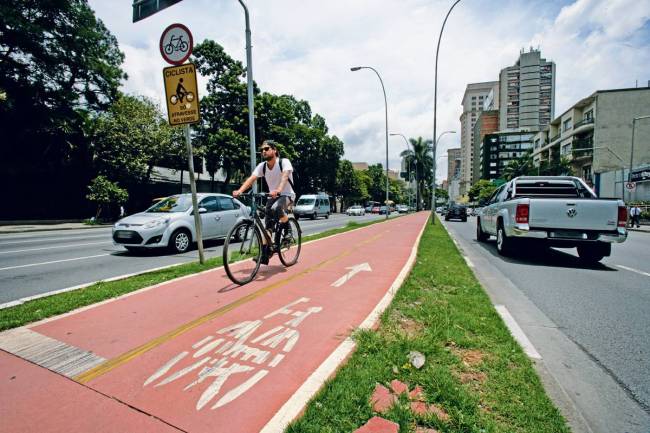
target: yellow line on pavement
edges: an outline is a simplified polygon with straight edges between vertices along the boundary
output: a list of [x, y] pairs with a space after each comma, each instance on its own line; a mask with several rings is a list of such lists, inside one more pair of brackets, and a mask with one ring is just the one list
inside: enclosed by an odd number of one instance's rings
[[241, 298], [236, 301], [181, 326], [138, 347], [91, 369], [75, 377], [74, 380], [80, 383], [86, 383], [99, 377], [151, 350], [201, 325], [257, 298], [273, 290], [336, 261], [350, 254], [364, 245], [380, 238], [380, 237], [389, 230], [386, 230], [358, 244], [354, 247], [301, 272], [260, 289]]

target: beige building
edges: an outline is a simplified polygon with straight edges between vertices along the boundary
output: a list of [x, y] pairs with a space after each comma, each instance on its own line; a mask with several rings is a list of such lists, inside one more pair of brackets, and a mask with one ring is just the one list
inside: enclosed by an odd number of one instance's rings
[[513, 66], [502, 69], [500, 73], [499, 98], [500, 103], [499, 108], [499, 131], [523, 130], [528, 131], [538, 131], [549, 124], [554, 115], [555, 89], [555, 64], [541, 57], [540, 51], [532, 49], [528, 52], [521, 51], [519, 58]]
[[[650, 87], [621, 89], [600, 90], [579, 101], [561, 115], [550, 122], [549, 126], [537, 134], [533, 139], [533, 163], [539, 167], [563, 157], [568, 159], [571, 163], [574, 174], [591, 184], [601, 197], [623, 197], [624, 180], [628, 177], [632, 147], [632, 120], [636, 117], [650, 115]], [[650, 119], [641, 119], [636, 122], [634, 134], [634, 160], [632, 166], [632, 174], [650, 166]], [[632, 195], [633, 200], [650, 200], [650, 179], [637, 183], [636, 191]], [[625, 200], [631, 197], [626, 193]]]
[[483, 109], [486, 98], [491, 94], [498, 94], [499, 82], [495, 81], [490, 82], [476, 83], [468, 84], [462, 100], [463, 111], [460, 117], [461, 129], [461, 165], [459, 194], [464, 195], [471, 187], [473, 175], [473, 162], [474, 154], [473, 150], [474, 134], [474, 125]]

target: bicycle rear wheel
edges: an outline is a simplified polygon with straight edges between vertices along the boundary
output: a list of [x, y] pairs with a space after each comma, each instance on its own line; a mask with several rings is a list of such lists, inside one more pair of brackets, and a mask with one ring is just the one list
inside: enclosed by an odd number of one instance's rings
[[[283, 265], [287, 267], [294, 265], [297, 261], [299, 257], [301, 249], [301, 230], [295, 218], [290, 217], [286, 226], [279, 224], [279, 258]], [[278, 242], [276, 238], [276, 246]]]
[[248, 283], [254, 278], [259, 269], [262, 250], [262, 244], [259, 232], [252, 221], [242, 221], [233, 227], [226, 238], [223, 249], [223, 261], [224, 267], [229, 278], [235, 283], [241, 285]]

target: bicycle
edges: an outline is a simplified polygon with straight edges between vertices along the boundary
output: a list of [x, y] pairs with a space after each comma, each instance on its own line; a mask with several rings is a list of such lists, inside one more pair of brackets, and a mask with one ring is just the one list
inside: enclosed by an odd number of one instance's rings
[[261, 205], [261, 201], [271, 196], [264, 193], [253, 194], [249, 192], [238, 197], [252, 197], [251, 216], [232, 227], [226, 238], [223, 249], [223, 264], [229, 278], [236, 284], [243, 285], [253, 280], [259, 269], [264, 248], [269, 258], [276, 252], [283, 266], [289, 267], [297, 262], [301, 249], [301, 229], [296, 219], [291, 213], [287, 224], [282, 224], [275, 220], [270, 234], [264, 226], [263, 220], [265, 209]]
[[188, 42], [184, 41], [182, 36], [172, 36], [169, 42], [165, 45], [164, 50], [167, 55], [169, 55], [176, 51], [186, 52], [189, 47]]
[[[176, 94], [174, 94], [170, 96], [170, 102], [173, 106], [174, 105], [180, 101], [178, 100], [182, 100], [183, 99]], [[183, 96], [187, 102], [192, 102], [194, 99], [194, 93], [192, 92], [187, 92]]]

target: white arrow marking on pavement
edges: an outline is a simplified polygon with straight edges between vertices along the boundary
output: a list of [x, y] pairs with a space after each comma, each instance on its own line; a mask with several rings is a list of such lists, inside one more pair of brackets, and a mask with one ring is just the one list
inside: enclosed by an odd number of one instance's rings
[[370, 266], [367, 262], [365, 263], [356, 265], [351, 267], [347, 267], [346, 269], [351, 269], [348, 273], [330, 285], [334, 287], [339, 287], [351, 279], [353, 276], [362, 271], [372, 271]]

